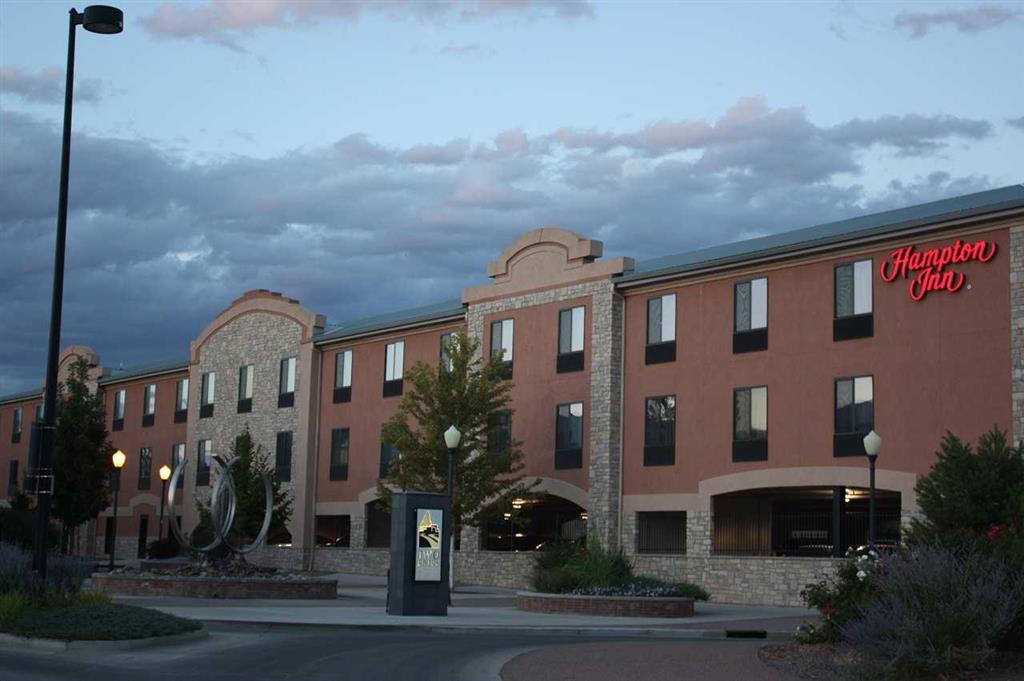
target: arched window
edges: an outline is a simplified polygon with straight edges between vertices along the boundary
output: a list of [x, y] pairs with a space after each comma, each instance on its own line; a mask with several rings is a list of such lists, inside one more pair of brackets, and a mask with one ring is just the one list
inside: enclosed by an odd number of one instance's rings
[[572, 502], [554, 495], [545, 495], [535, 498], [514, 500], [510, 503], [493, 507], [486, 520], [481, 526], [481, 549], [495, 551], [535, 551], [556, 540], [572, 541], [585, 537], [587, 512]]

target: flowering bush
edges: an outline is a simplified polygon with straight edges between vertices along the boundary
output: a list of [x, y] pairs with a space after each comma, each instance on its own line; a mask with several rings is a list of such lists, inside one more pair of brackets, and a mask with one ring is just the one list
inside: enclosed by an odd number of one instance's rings
[[872, 595], [861, 604], [855, 617], [840, 627], [843, 643], [852, 652], [853, 670], [861, 678], [882, 679], [900, 679], [941, 677], [982, 669], [993, 654], [996, 644], [1011, 628], [1017, 615], [1024, 607], [1024, 574], [1010, 567], [998, 557], [961, 548], [953, 549], [935, 545], [917, 547], [907, 555], [883, 557], [883, 567], [864, 580], [872, 585]]
[[616, 586], [604, 587], [591, 586], [572, 589], [568, 593], [572, 595], [615, 596], [626, 597], [686, 597], [705, 601], [709, 599], [709, 593], [699, 586], [685, 582], [673, 583], [667, 583], [647, 578], [634, 578], [633, 581]]
[[797, 631], [797, 640], [804, 643], [839, 642], [842, 627], [857, 616], [859, 607], [867, 601], [875, 589], [873, 578], [880, 570], [879, 552], [869, 547], [863, 546], [856, 549], [849, 549], [837, 569], [835, 577], [806, 586], [801, 592], [801, 596], [807, 605], [818, 609], [824, 623], [820, 626], [809, 624], [802, 625]]

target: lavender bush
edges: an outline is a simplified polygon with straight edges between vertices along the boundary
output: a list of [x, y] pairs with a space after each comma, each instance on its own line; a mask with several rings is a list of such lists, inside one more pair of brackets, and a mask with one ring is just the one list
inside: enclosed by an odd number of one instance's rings
[[842, 637], [856, 676], [874, 679], [902, 679], [956, 674], [983, 668], [992, 656], [994, 642], [1009, 629], [1024, 606], [1024, 576], [994, 556], [933, 545], [917, 547], [907, 555], [883, 557], [883, 568], [869, 578], [874, 582], [873, 596], [861, 607], [859, 616], [842, 626]]
[[709, 595], [706, 590], [696, 585], [687, 583], [657, 583], [653, 580], [637, 579], [637, 581], [624, 583], [616, 586], [604, 587], [593, 586], [577, 588], [567, 592], [572, 595], [615, 596], [630, 597], [687, 597], [705, 601], [709, 599]]
[[31, 589], [31, 562], [28, 554], [14, 544], [0, 542], [0, 594], [13, 593], [28, 593]]

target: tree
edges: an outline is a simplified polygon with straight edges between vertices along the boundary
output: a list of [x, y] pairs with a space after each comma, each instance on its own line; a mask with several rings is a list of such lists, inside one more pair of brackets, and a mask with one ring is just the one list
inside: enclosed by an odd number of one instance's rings
[[[226, 538], [235, 546], [247, 545], [255, 539], [261, 529], [266, 510], [265, 488], [261, 474], [265, 474], [270, 478], [272, 489], [272, 514], [268, 537], [285, 530], [292, 513], [292, 499], [275, 475], [267, 452], [253, 440], [250, 430], [247, 426], [235, 440], [230, 453], [230, 460], [239, 459], [231, 469], [236, 501], [235, 517]], [[210, 506], [199, 503], [200, 523], [196, 530], [198, 542], [204, 544], [212, 540]], [[228, 552], [225, 546], [214, 552], [214, 558], [226, 557]]]
[[55, 471], [52, 515], [63, 523], [62, 548], [66, 550], [74, 529], [83, 523], [96, 517], [110, 505], [110, 482], [112, 446], [107, 437], [103, 399], [89, 390], [87, 383], [89, 365], [85, 359], [79, 358], [70, 365], [67, 381], [59, 387], [54, 456]]
[[913, 519], [910, 530], [910, 541], [920, 543], [935, 541], [954, 544], [972, 540], [984, 540], [1003, 531], [1019, 532], [1024, 512], [1024, 447], [1008, 445], [1005, 432], [993, 428], [980, 437], [976, 450], [949, 432], [944, 436], [934, 464], [928, 474], [918, 480], [915, 489], [922, 517]]
[[382, 428], [382, 442], [393, 444], [401, 454], [390, 465], [387, 477], [378, 483], [378, 491], [383, 502], [389, 506], [392, 489], [445, 492], [447, 488], [448, 453], [443, 434], [453, 424], [461, 431], [461, 440], [455, 458], [453, 528], [479, 524], [491, 507], [528, 494], [538, 481], [526, 482], [521, 472], [524, 467], [521, 443], [511, 438], [488, 438], [502, 418], [511, 415], [511, 382], [504, 379], [501, 361], [493, 358], [485, 362], [478, 356], [479, 343], [461, 330], [445, 343], [443, 360], [435, 367], [419, 361], [405, 373], [406, 390], [397, 412]]

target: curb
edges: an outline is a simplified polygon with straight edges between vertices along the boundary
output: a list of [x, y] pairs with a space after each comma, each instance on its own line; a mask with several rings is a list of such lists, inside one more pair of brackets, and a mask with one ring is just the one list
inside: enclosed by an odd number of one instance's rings
[[481, 634], [518, 634], [529, 632], [546, 634], [603, 637], [666, 638], [684, 640], [739, 640], [792, 641], [792, 632], [748, 631], [737, 632], [725, 629], [678, 629], [631, 627], [610, 627], [516, 626], [498, 625], [490, 626], [471, 626], [395, 624], [316, 623], [310, 622], [272, 622], [245, 620], [202, 620], [207, 625], [225, 625], [266, 630], [306, 629], [312, 628], [336, 630], [387, 632], [401, 632]]
[[0, 634], [0, 647], [13, 647], [56, 652], [77, 651], [114, 652], [185, 643], [207, 638], [210, 634], [205, 622], [200, 630], [186, 633], [137, 639], [119, 640], [70, 640], [23, 637], [7, 634]]

